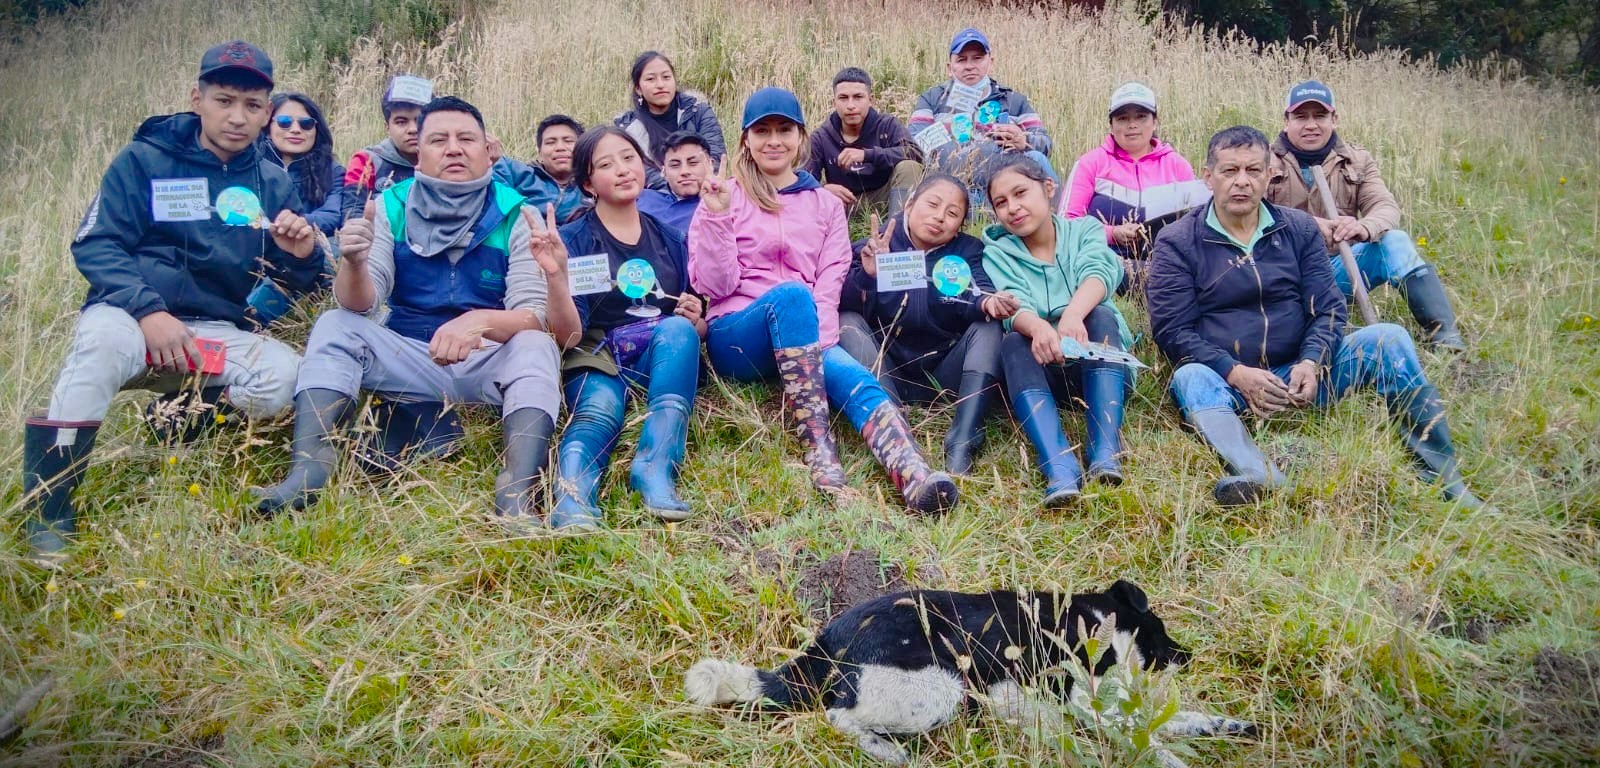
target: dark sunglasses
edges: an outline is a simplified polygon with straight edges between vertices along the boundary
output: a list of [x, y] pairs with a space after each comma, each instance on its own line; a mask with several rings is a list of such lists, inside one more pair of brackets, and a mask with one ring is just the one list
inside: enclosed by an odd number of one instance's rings
[[279, 115], [273, 118], [279, 128], [287, 130], [298, 121], [299, 129], [308, 131], [313, 129], [317, 123], [316, 119], [309, 117], [294, 118], [288, 115]]

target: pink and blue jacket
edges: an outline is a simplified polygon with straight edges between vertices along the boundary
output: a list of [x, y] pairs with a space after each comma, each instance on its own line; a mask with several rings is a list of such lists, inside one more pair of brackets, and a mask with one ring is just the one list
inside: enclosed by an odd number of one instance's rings
[[1066, 182], [1067, 192], [1062, 198], [1058, 212], [1063, 217], [1069, 219], [1091, 216], [1105, 222], [1107, 242], [1111, 242], [1111, 228], [1116, 223], [1143, 220], [1141, 194], [1145, 189], [1196, 179], [1191, 164], [1168, 144], [1155, 139], [1153, 151], [1136, 161], [1117, 145], [1114, 138], [1108, 134], [1103, 145], [1083, 154], [1074, 164]]
[[839, 336], [838, 305], [853, 258], [843, 203], [803, 170], [795, 183], [779, 191], [781, 207], [777, 214], [763, 211], [733, 182], [729, 210], [715, 214], [702, 204], [696, 211], [688, 229], [688, 272], [693, 288], [708, 299], [708, 321], [739, 311], [782, 282], [798, 281], [811, 288], [817, 309], [820, 343], [825, 347], [836, 344]]

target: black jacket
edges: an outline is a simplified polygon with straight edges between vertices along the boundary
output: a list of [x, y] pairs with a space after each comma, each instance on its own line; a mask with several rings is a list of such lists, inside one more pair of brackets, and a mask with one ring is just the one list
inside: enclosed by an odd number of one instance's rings
[[[920, 154], [903, 124], [892, 115], [872, 109], [865, 118], [858, 141], [847, 144], [842, 133], [842, 123], [837, 113], [832, 113], [810, 138], [810, 156], [805, 168], [824, 183], [840, 184], [856, 194], [880, 188], [889, 182], [895, 165], [906, 159], [920, 160]], [[864, 149], [866, 170], [863, 174], [837, 167], [836, 160], [841, 150], [846, 148]]]
[[[84, 306], [101, 302], [124, 310], [137, 319], [162, 310], [184, 319], [223, 320], [249, 329], [244, 317], [246, 297], [264, 273], [294, 291], [312, 290], [324, 265], [320, 252], [302, 261], [276, 247], [266, 229], [225, 224], [213, 210], [195, 210], [192, 221], [156, 221], [158, 206], [153, 194], [154, 183], [184, 180], [205, 182], [204, 208], [215, 206], [220, 192], [239, 186], [260, 201], [262, 214], [269, 220], [285, 209], [299, 213], [303, 208], [290, 178], [280, 167], [262, 161], [253, 145], [225, 164], [199, 143], [199, 117], [191, 112], [148, 118], [106, 169], [98, 195], [90, 206], [70, 248], [76, 265], [90, 285]], [[164, 217], [173, 218], [173, 209], [163, 203]]]
[[[880, 294], [876, 291], [876, 278], [866, 274], [860, 265], [859, 253], [866, 240], [854, 243], [855, 258], [847, 277], [841, 300], [841, 309], [860, 312], [873, 328], [889, 340], [888, 353], [895, 362], [902, 363], [931, 354], [941, 355], [957, 343], [972, 323], [990, 321], [981, 309], [981, 297], [970, 292], [956, 296], [945, 296], [930, 286], [899, 292]], [[973, 286], [991, 294], [995, 288], [983, 268], [984, 245], [981, 241], [963, 232], [950, 242], [925, 254], [926, 269], [931, 273], [935, 263], [949, 255], [960, 256], [971, 269]], [[901, 216], [895, 216], [887, 224], [891, 229], [890, 249], [895, 252], [916, 250], [903, 226]]]
[[1334, 281], [1322, 235], [1309, 214], [1265, 204], [1274, 221], [1248, 256], [1205, 222], [1209, 206], [1200, 206], [1162, 230], [1156, 240], [1144, 289], [1154, 340], [1174, 366], [1199, 362], [1225, 377], [1236, 363], [1265, 369], [1309, 359], [1330, 366], [1342, 340], [1347, 316], [1345, 300]]

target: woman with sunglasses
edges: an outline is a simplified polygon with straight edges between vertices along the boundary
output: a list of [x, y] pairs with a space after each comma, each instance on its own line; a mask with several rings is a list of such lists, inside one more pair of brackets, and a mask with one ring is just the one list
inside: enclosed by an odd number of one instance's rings
[[[325, 235], [332, 236], [341, 224], [341, 204], [344, 170], [335, 160], [332, 134], [318, 105], [307, 95], [300, 93], [281, 93], [271, 97], [272, 115], [256, 146], [264, 160], [282, 167], [291, 177], [301, 201], [307, 222]], [[256, 321], [262, 325], [269, 324], [287, 312], [291, 304], [304, 296], [306, 292], [289, 292], [264, 278], [251, 293], [248, 302]], [[323, 278], [313, 290], [326, 289], [331, 279], [325, 264]]]

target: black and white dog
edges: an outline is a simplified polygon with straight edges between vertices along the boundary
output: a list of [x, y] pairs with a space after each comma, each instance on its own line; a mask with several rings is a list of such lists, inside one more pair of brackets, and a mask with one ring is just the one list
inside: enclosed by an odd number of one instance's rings
[[[919, 590], [886, 595], [854, 606], [829, 624], [801, 655], [773, 672], [715, 659], [702, 659], [688, 671], [685, 682], [687, 700], [705, 706], [745, 702], [782, 710], [822, 705], [832, 727], [857, 738], [862, 749], [879, 759], [899, 765], [909, 759], [905, 750], [886, 735], [924, 733], [956, 718], [966, 706], [981, 698], [1002, 719], [1035, 720], [1049, 713], [1028, 700], [1022, 686], [1037, 683], [1065, 701], [1075, 683], [1062, 664], [1071, 653], [1098, 677], [1122, 660], [1110, 649], [1095, 664], [1089, 660], [1079, 628], [1094, 636], [1109, 617], [1116, 636], [1112, 643], [1151, 671], [1185, 664], [1190, 654], [1167, 634], [1162, 620], [1150, 611], [1146, 594], [1132, 583], [1120, 579], [1105, 592], [1073, 594], [1065, 603], [1059, 594], [998, 591], [981, 594]], [[1256, 735], [1253, 723], [1183, 711], [1161, 728], [1169, 736]], [[1160, 758], [1168, 765], [1183, 765], [1173, 754], [1166, 751]]]

